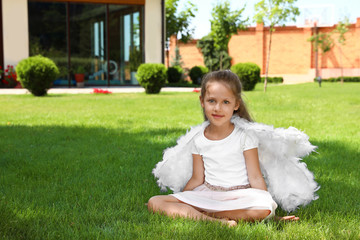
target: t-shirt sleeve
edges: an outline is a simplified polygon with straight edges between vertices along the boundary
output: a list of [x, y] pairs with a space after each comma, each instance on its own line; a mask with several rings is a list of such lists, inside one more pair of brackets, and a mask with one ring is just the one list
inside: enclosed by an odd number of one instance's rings
[[258, 148], [258, 140], [257, 136], [253, 133], [249, 132], [245, 132], [244, 135], [243, 147], [243, 151], [250, 150], [248, 149]]
[[193, 139], [190, 144], [191, 144], [191, 145], [190, 149], [192, 154], [200, 154], [198, 147], [197, 148], [196, 143], [194, 139]]

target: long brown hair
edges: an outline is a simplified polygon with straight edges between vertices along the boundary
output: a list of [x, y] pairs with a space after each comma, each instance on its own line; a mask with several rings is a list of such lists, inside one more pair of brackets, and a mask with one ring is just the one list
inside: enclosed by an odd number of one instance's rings
[[[203, 100], [207, 91], [208, 83], [215, 82], [221, 82], [226, 84], [233, 93], [236, 98], [237, 101], [239, 101], [239, 106], [238, 110], [234, 111], [233, 115], [237, 115], [249, 121], [253, 121], [242, 98], [242, 86], [240, 80], [237, 75], [232, 72], [229, 70], [221, 70], [217, 71], [214, 71], [207, 74], [203, 77], [201, 85], [201, 96]], [[205, 120], [207, 120], [205, 113], [203, 111]]]

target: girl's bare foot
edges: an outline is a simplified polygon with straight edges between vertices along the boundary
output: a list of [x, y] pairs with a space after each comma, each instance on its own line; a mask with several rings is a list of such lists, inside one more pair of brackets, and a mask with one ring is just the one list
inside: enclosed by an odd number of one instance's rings
[[291, 216], [286, 216], [282, 217], [276, 216], [274, 218], [275, 221], [298, 221], [299, 219], [300, 218], [293, 215]]
[[230, 220], [226, 218], [223, 218], [219, 220], [223, 223], [221, 224], [225, 224], [229, 226], [229, 227], [233, 227], [237, 225], [237, 222], [234, 220]]

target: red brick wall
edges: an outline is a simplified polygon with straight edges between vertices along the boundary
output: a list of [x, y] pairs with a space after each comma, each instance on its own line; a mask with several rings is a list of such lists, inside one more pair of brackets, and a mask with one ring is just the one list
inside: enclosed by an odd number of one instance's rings
[[[196, 46], [197, 40], [193, 40], [186, 43], [186, 44], [179, 41], [177, 41], [177, 45], [180, 51], [180, 54], [182, 58], [183, 63], [184, 63], [182, 67], [185, 68], [191, 68], [194, 66], [199, 65], [204, 66], [203, 56], [200, 50]], [[170, 40], [169, 62], [170, 66], [173, 59], [175, 56], [176, 39], [173, 35]], [[167, 68], [168, 66], [168, 60], [166, 56], [165, 60], [165, 64]]]
[[[353, 24], [349, 27], [349, 31], [345, 35], [346, 40], [344, 45], [339, 44], [337, 40], [339, 35], [340, 34], [333, 34], [332, 37], [334, 41], [335, 45], [330, 51], [324, 54], [321, 54], [321, 57], [319, 58], [320, 66], [323, 68], [341, 68], [341, 62], [344, 68], [360, 68], [360, 18], [358, 18], [357, 24]], [[319, 31], [324, 32], [328, 33], [331, 32], [334, 28], [324, 28]]]
[[[286, 27], [276, 27], [275, 31], [272, 35], [272, 40], [269, 70], [269, 75], [294, 74], [308, 74], [310, 70], [315, 67], [314, 58], [314, 54], [312, 45], [308, 40], [312, 34], [312, 28], [298, 28], [294, 26], [288, 26]], [[262, 69], [262, 73], [265, 73], [266, 59], [268, 50], [269, 28], [259, 24], [255, 27], [252, 27], [247, 30], [239, 32], [230, 39], [229, 44], [229, 55], [233, 58], [232, 64], [243, 62], [253, 62], [259, 65]], [[325, 69], [336, 69], [341, 67], [341, 60], [344, 68], [355, 69], [360, 68], [360, 17], [355, 24], [351, 24], [349, 32], [345, 34], [346, 40], [346, 44], [340, 47], [343, 53], [341, 56], [339, 45], [336, 40], [337, 35], [333, 34], [335, 45], [333, 49], [325, 54], [319, 53], [319, 66]], [[197, 39], [186, 44], [178, 42], [178, 46], [184, 63], [184, 68], [190, 68], [196, 65], [204, 65], [202, 55], [200, 51], [196, 46]], [[170, 62], [174, 53], [176, 39], [172, 38], [170, 45]], [[319, 27], [319, 32], [329, 32], [334, 31], [335, 27]]]

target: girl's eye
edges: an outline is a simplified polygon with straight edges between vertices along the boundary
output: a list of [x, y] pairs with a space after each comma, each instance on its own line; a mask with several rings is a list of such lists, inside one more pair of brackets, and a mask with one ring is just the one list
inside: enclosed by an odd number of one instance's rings
[[209, 103], [213, 103], [216, 102], [212, 99], [209, 99], [208, 101]]
[[225, 104], [229, 104], [230, 102], [226, 100], [224, 102]]

